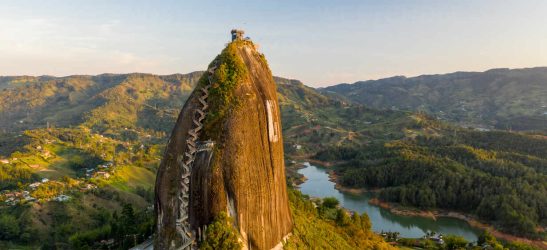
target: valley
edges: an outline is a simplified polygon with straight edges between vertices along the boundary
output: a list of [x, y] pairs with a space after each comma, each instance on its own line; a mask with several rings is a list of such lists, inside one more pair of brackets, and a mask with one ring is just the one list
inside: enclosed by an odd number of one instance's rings
[[[99, 248], [131, 245], [135, 237], [141, 242], [151, 234], [153, 221], [151, 208], [155, 175], [165, 146], [166, 140], [180, 109], [203, 72], [162, 76], [143, 74], [55, 77], [0, 77], [0, 99], [9, 101], [0, 104], [0, 200], [4, 205], [13, 192], [27, 191], [36, 201], [26, 201], [21, 192], [20, 199], [0, 207], [0, 227], [16, 222], [17, 226], [1, 236], [2, 244], [23, 245], [40, 241], [50, 245], [95, 246]], [[544, 239], [545, 217], [545, 171], [546, 139], [540, 123], [532, 130], [521, 132], [494, 131], [488, 132], [462, 128], [425, 112], [404, 111], [370, 105], [308, 87], [296, 80], [276, 78], [287, 162], [309, 159], [331, 163], [339, 178], [337, 182], [346, 187], [367, 188], [383, 188], [377, 195], [383, 200], [421, 208], [452, 208], [479, 215], [500, 229], [529, 237]], [[298, 223], [311, 218], [309, 206], [317, 202], [291, 191], [291, 208]], [[317, 214], [316, 223], [339, 233], [337, 240], [356, 247], [359, 242], [351, 242], [348, 232], [336, 227], [336, 218]], [[295, 247], [306, 243], [304, 239], [318, 239], [317, 228], [304, 228], [298, 224], [299, 236], [294, 239]], [[494, 200], [477, 205], [494, 185], [499, 185], [503, 192], [514, 189], [516, 193], [489, 198]], [[477, 187], [473, 180], [486, 183], [481, 191], [471, 195], [463, 192], [467, 186]], [[408, 237], [418, 237], [427, 230], [434, 231], [438, 224], [427, 223]], [[449, 199], [450, 195], [472, 199], [473, 208]], [[288, 165], [288, 183], [297, 182], [299, 172]], [[488, 211], [504, 209], [496, 218], [471, 209], [478, 207]], [[482, 233], [466, 228], [461, 235], [470, 240]], [[50, 181], [41, 185], [37, 194], [29, 186], [46, 178]], [[373, 231], [382, 230], [379, 223], [370, 214]], [[68, 195], [70, 200], [54, 201], [61, 195]], [[509, 203], [498, 207], [495, 198]], [[512, 214], [515, 220], [502, 224]], [[361, 212], [359, 206], [345, 208]], [[75, 219], [82, 220], [78, 225], [70, 224]], [[430, 190], [443, 190], [447, 193], [435, 193]], [[363, 231], [370, 235], [370, 228]], [[457, 221], [448, 225], [459, 225]]]

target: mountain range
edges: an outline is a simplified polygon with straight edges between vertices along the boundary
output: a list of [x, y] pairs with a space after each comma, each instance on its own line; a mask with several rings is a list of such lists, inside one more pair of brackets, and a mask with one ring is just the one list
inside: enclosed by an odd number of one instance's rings
[[437, 75], [425, 75], [409, 78], [400, 76], [376, 80], [360, 81], [353, 84], [341, 84], [319, 89], [323, 94], [330, 94], [349, 101], [366, 105], [373, 108], [399, 110], [422, 111], [432, 115], [439, 119], [457, 123], [464, 126], [492, 129], [517, 130], [537, 130], [544, 131], [547, 127], [547, 67], [538, 67], [536, 68], [514, 69], [494, 69], [483, 72], [459, 72]]
[[[540, 228], [545, 226], [544, 204], [525, 197], [545, 197], [545, 116], [547, 68], [495, 70], [479, 73], [458, 73], [410, 78], [398, 77], [314, 89], [297, 80], [276, 77], [278, 102], [281, 110], [283, 139], [289, 183], [298, 182], [295, 165], [289, 162], [305, 159], [333, 160], [341, 163], [335, 169], [341, 177], [339, 183], [352, 187], [368, 187], [370, 178], [378, 179], [372, 184], [385, 189], [381, 194], [383, 199], [420, 207], [419, 201], [427, 200], [426, 208], [452, 207], [482, 214], [485, 219], [510, 232], [533, 225]], [[94, 240], [109, 235], [118, 235], [123, 245], [131, 244], [122, 236], [136, 231], [123, 231], [120, 227], [132, 226], [145, 232], [152, 218], [146, 207], [151, 204], [153, 180], [166, 142], [181, 109], [204, 72], [194, 72], [189, 74], [159, 75], [137, 73], [84, 76], [50, 77], [12, 76], [0, 77], [0, 149], [0, 160], [10, 163], [0, 163], [1, 191], [5, 192], [29, 185], [43, 178], [61, 182], [32, 192], [43, 199], [50, 199], [60, 192], [78, 186], [72, 181], [85, 176], [85, 170], [111, 162], [117, 167], [109, 180], [93, 179], [90, 184], [99, 186], [98, 191], [82, 194], [70, 204], [24, 205], [23, 209], [1, 208], [0, 215], [18, 219], [20, 235], [14, 242], [44, 241], [48, 244], [96, 244]], [[289, 189], [292, 213], [303, 215], [295, 218], [296, 246], [305, 247], [308, 241], [358, 246], [349, 233], [312, 216], [311, 201]], [[443, 179], [450, 179], [454, 174], [464, 179], [491, 179], [497, 181], [483, 184], [486, 191], [502, 182], [504, 191], [517, 190], [517, 194], [497, 196], [480, 205], [481, 193], [473, 195], [473, 208], [447, 199], [439, 199], [440, 192], [420, 193], [420, 200], [404, 197], [402, 190], [445, 190], [436, 186], [426, 186]], [[406, 178], [402, 181], [381, 176], [382, 162], [391, 159], [401, 162], [389, 168], [403, 178], [406, 169], [397, 166], [427, 166], [425, 170], [416, 167], [417, 172], [435, 170], [435, 180]], [[316, 229], [299, 223], [321, 225], [339, 233], [319, 236]], [[506, 204], [523, 203], [518, 206], [504, 206], [497, 218], [486, 212], [501, 204]], [[454, 189], [468, 190], [463, 182], [450, 182]], [[107, 213], [105, 209], [123, 211], [124, 215]], [[535, 229], [525, 234], [543, 238]], [[429, 164], [442, 160], [443, 164], [423, 165], [422, 158]], [[80, 225], [71, 225], [73, 218], [80, 218]], [[123, 205], [133, 204], [135, 213]], [[352, 155], [355, 159], [354, 164], [346, 159]], [[490, 129], [501, 129], [494, 132], [482, 132]]]

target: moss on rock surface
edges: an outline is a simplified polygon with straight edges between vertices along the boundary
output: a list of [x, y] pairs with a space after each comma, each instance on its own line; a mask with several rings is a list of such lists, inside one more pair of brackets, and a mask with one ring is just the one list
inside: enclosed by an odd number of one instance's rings
[[[237, 106], [238, 100], [234, 93], [235, 88], [237, 87], [238, 83], [243, 82], [248, 73], [246, 66], [242, 59], [238, 54], [238, 46], [244, 46], [240, 40], [229, 44], [213, 62], [212, 65], [216, 69], [212, 78], [212, 84], [209, 90], [209, 109], [205, 124], [204, 137], [213, 138], [218, 137], [221, 128], [220, 124], [226, 119], [226, 115], [230, 112]], [[214, 65], [216, 62], [219, 65]]]

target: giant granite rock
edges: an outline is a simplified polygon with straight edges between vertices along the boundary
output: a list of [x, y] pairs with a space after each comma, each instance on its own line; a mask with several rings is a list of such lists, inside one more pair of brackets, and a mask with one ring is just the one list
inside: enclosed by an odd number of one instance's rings
[[201, 79], [180, 113], [170, 139], [158, 172], [155, 191], [156, 195], [155, 207], [157, 232], [155, 242], [155, 249], [178, 249], [189, 244], [195, 245], [203, 236], [206, 225], [210, 224], [216, 216], [223, 212], [232, 218], [232, 223], [244, 248], [259, 249], [269, 249], [280, 246], [284, 238], [290, 234], [292, 227], [292, 220], [289, 208], [285, 180], [283, 142], [281, 132], [281, 122], [274, 80], [264, 57], [250, 40], [237, 39], [228, 45], [210, 65], [208, 71]]

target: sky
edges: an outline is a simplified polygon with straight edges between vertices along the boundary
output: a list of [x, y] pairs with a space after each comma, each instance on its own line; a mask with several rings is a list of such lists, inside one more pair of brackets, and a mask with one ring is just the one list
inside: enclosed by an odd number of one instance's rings
[[230, 40], [229, 31], [233, 28], [243, 28], [265, 54], [274, 75], [301, 80], [306, 84], [315, 87], [402, 75], [409, 76], [446, 73], [458, 71], [482, 71], [493, 68], [517, 68], [547, 66], [547, 0], [477, 0], [431, 1], [309, 0], [202, 1], [78, 0], [0, 0], [0, 75], [47, 75], [62, 76], [80, 74], [122, 73], [139, 72], [159, 74], [186, 73], [204, 69]]

